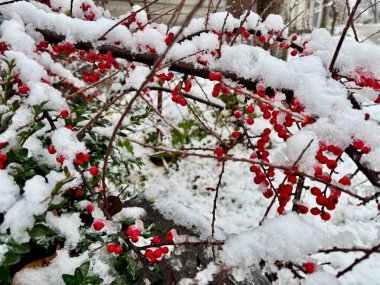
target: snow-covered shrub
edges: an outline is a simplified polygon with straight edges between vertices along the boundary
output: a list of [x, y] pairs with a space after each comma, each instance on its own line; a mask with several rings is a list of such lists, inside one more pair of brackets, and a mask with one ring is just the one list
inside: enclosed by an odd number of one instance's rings
[[[333, 38], [324, 30], [315, 30], [307, 41], [295, 34], [290, 35], [280, 15], [270, 15], [264, 20], [250, 11], [237, 20], [227, 13], [210, 14], [207, 18], [188, 18], [182, 28], [149, 22], [145, 10], [135, 6], [131, 12], [116, 19], [89, 0], [52, 1], [48, 3], [21, 1], [0, 6], [3, 22], [0, 27], [1, 76], [0, 135], [0, 283], [33, 284], [131, 284], [147, 282], [146, 271], [167, 266], [173, 274], [165, 279], [176, 283], [175, 272], [181, 266], [172, 261], [180, 248], [187, 246], [208, 246], [206, 253], [215, 260], [192, 279], [182, 279], [181, 284], [206, 284], [218, 273], [229, 273], [237, 280], [245, 280], [254, 267], [261, 269], [274, 284], [375, 284], [378, 274], [348, 273], [368, 261], [376, 264], [376, 253], [380, 251], [377, 200], [380, 190], [380, 126], [376, 104], [380, 103], [380, 48], [347, 40], [337, 49], [338, 38]], [[183, 236], [174, 229], [159, 233], [143, 209], [127, 206], [133, 196], [145, 196], [167, 218], [190, 228], [195, 226], [201, 237]], [[272, 56], [263, 48], [273, 46], [289, 50], [292, 59], [283, 61]], [[34, 258], [36, 251], [46, 267], [20, 269]]]

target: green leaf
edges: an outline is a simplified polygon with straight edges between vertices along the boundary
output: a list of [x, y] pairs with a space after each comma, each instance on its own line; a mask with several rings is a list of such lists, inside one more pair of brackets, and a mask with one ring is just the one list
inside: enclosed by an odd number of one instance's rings
[[48, 227], [42, 224], [36, 224], [29, 232], [30, 237], [35, 239], [36, 238], [43, 236], [46, 236], [52, 233], [51, 229]]
[[29, 252], [30, 251], [30, 247], [29, 243], [25, 243], [23, 244], [16, 244], [12, 245], [10, 251], [14, 253], [20, 254], [24, 254]]
[[9, 269], [5, 267], [1, 267], [0, 270], [0, 284], [7, 285], [5, 284], [10, 284], [11, 279], [10, 281]]
[[83, 263], [79, 268], [81, 271], [83, 275], [83, 276], [87, 276], [89, 269], [90, 265], [90, 261], [86, 261], [88, 262]]
[[63, 274], [62, 277], [66, 285], [79, 285], [76, 282], [76, 280], [74, 276], [67, 274]]
[[24, 159], [22, 158], [27, 158], [28, 154], [28, 149], [24, 148], [20, 148], [22, 149], [17, 150], [16, 154], [19, 158]]
[[1, 265], [5, 266], [14, 265], [12, 264], [17, 264], [20, 260], [20, 254], [19, 254], [9, 251], [4, 256], [4, 258], [2, 262], [1, 261]]
[[74, 276], [77, 283], [78, 284], [82, 283], [82, 282], [84, 278], [84, 277], [80, 268], [81, 267], [76, 268], [75, 271]]
[[65, 180], [61, 180], [59, 181], [58, 181], [52, 190], [51, 196], [52, 194], [53, 198], [63, 186], [66, 182]]
[[58, 204], [50, 204], [48, 208], [48, 211], [59, 209], [62, 209], [69, 201], [69, 200], [65, 198], [66, 199], [64, 199]]
[[99, 285], [102, 284], [103, 280], [103, 279], [97, 276], [89, 276], [84, 279], [83, 284], [95, 285]]

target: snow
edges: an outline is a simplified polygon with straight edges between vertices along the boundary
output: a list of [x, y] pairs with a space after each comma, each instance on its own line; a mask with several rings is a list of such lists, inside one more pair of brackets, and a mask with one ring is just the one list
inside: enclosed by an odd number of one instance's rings
[[207, 268], [201, 271], [196, 274], [195, 278], [191, 279], [189, 279], [185, 278], [180, 280], [179, 285], [189, 285], [194, 284], [205, 285], [210, 284], [208, 283], [214, 280], [214, 279], [213, 275], [219, 272], [219, 266], [213, 263], [209, 263], [211, 264], [208, 264]]
[[5, 244], [0, 244], [0, 264], [4, 258], [4, 256], [8, 251], [8, 246]]
[[117, 214], [112, 218], [116, 221], [131, 220], [135, 221], [134, 220], [140, 219], [146, 216], [146, 212], [143, 208], [137, 207], [128, 207], [124, 208]]
[[63, 214], [58, 217], [54, 216], [50, 211], [46, 215], [46, 221], [49, 226], [54, 229], [58, 231], [65, 239], [65, 248], [75, 248], [78, 244], [81, 239], [80, 228], [81, 224], [81, 220], [78, 213], [67, 214]]
[[317, 285], [321, 284], [338, 285], [340, 284], [336, 277], [328, 273], [321, 271], [320, 272], [316, 272], [308, 276], [308, 277], [306, 280], [305, 285]]
[[58, 285], [63, 285], [65, 284], [62, 278], [62, 274], [74, 274], [74, 270], [78, 267], [88, 259], [88, 255], [89, 254], [85, 253], [76, 257], [70, 257], [68, 249], [57, 250], [57, 255], [51, 262], [48, 266], [44, 267], [25, 269], [18, 272], [15, 277], [14, 280], [17, 284], [22, 285], [36, 284], [47, 285], [55, 284]]
[[12, 176], [8, 175], [6, 170], [0, 170], [0, 194], [1, 198], [0, 203], [0, 213], [4, 213], [5, 212], [15, 203], [19, 195], [19, 189]]
[[[228, 266], [238, 271], [256, 265], [262, 260], [272, 264], [279, 260], [300, 263], [315, 259], [319, 270], [306, 278], [304, 285], [323, 284], [339, 284], [334, 275], [354, 261], [361, 254], [351, 253], [320, 254], [319, 250], [336, 246], [345, 247], [359, 246], [368, 247], [379, 242], [378, 215], [374, 201], [365, 207], [357, 207], [357, 201], [343, 194], [330, 222], [326, 223], [311, 215], [297, 216], [287, 206], [284, 217], [272, 212], [260, 227], [259, 223], [270, 202], [261, 197], [265, 187], [252, 184], [252, 176], [246, 164], [226, 162], [226, 174], [222, 179], [216, 211], [215, 239], [227, 239], [219, 258]], [[215, 59], [209, 54], [202, 55], [211, 70], [237, 74], [239, 76], [279, 90], [271, 102], [275, 107], [281, 105], [285, 97], [281, 90], [293, 90], [296, 98], [306, 107], [302, 114], [319, 118], [314, 124], [298, 130], [285, 144], [274, 138], [271, 156], [274, 162], [289, 166], [294, 164], [308, 144], [312, 143], [297, 165], [300, 170], [312, 175], [316, 162], [315, 155], [321, 141], [345, 148], [356, 139], [362, 139], [374, 151], [362, 157], [362, 162], [376, 170], [380, 170], [380, 128], [376, 120], [364, 120], [365, 110], [353, 110], [344, 83], [331, 79], [328, 68], [338, 40], [321, 29], [313, 31], [303, 57], [296, 57], [286, 62], [272, 57], [268, 51], [238, 41], [234, 46], [224, 43], [221, 48], [221, 58]], [[35, 45], [43, 36], [34, 29], [49, 29], [66, 36], [68, 42], [90, 41], [95, 47], [120, 41], [122, 47], [133, 52], [147, 52], [154, 48], [159, 56], [165, 51], [166, 25], [147, 25], [144, 30], [138, 30], [136, 24], [131, 25], [134, 32], [120, 25], [107, 34], [105, 42], [97, 39], [120, 19], [110, 19], [109, 14], [90, 1], [74, 0], [73, 17], [56, 13], [41, 3], [18, 2], [0, 7], [5, 20], [0, 29], [1, 37], [12, 49], [4, 54], [9, 59], [14, 59], [20, 78], [30, 89], [28, 97], [13, 115], [11, 125], [0, 136], [0, 141], [8, 142], [12, 148], [18, 144], [17, 130], [21, 127], [31, 125], [35, 119], [30, 107], [47, 102], [44, 109], [55, 115], [69, 106], [59, 90], [41, 80], [53, 81], [45, 70], [51, 71], [79, 88], [86, 86], [66, 65], [55, 62], [48, 52], [35, 53]], [[89, 256], [87, 252], [76, 258], [70, 258], [67, 249], [74, 249], [81, 240], [79, 213], [63, 213], [57, 217], [47, 211], [52, 190], [57, 182], [65, 178], [64, 173], [52, 171], [46, 178], [37, 175], [25, 182], [22, 194], [7, 170], [0, 170], [0, 212], [4, 212], [4, 221], [0, 227], [2, 233], [10, 232], [14, 240], [19, 243], [29, 241], [27, 230], [33, 226], [36, 215], [46, 214], [46, 223], [66, 239], [65, 249], [57, 252], [57, 257], [45, 268], [22, 270], [17, 276], [20, 284], [62, 284], [61, 273], [70, 273]], [[210, 236], [213, 205], [216, 184], [220, 171], [220, 161], [188, 157], [179, 159], [175, 169], [166, 163], [162, 169], [153, 166], [147, 157], [151, 152], [137, 147], [136, 155], [142, 156], [145, 164], [140, 172], [136, 170], [131, 174], [129, 182], [136, 184], [146, 177], [145, 186], [136, 191], [152, 202], [162, 214], [176, 223], [196, 230], [202, 239]], [[346, 39], [335, 65], [342, 75], [357, 79], [359, 69], [379, 78], [380, 50], [377, 46], [362, 44]], [[86, 145], [76, 138], [76, 132], [63, 127], [63, 120], [57, 119], [57, 129], [45, 136], [56, 148], [57, 154], [65, 157], [64, 165], [72, 170], [72, 162], [79, 152], [87, 153]], [[219, 48], [218, 36], [211, 31], [173, 45], [164, 62], [169, 62], [203, 50], [209, 52]], [[114, 234], [120, 229], [119, 221], [133, 219], [137, 228], [144, 230], [144, 224], [140, 219], [147, 214], [142, 208], [125, 208], [114, 217], [114, 221], [106, 221], [102, 211], [96, 205], [92, 217], [106, 223], [101, 233]], [[379, 255], [374, 255], [339, 280], [343, 284], [375, 284], [380, 277], [375, 268], [380, 261]], [[287, 37], [287, 28], [279, 15], [269, 15], [263, 23], [257, 14], [251, 13], [243, 27], [257, 30], [266, 36], [274, 31], [283, 31], [283, 36]], [[44, 158], [41, 162], [58, 169], [54, 161], [55, 156], [48, 155], [40, 138], [51, 127], [47, 124], [43, 129], [28, 139], [24, 146], [30, 150], [29, 156]], [[125, 84], [116, 83], [111, 88], [113, 93], [129, 87], [139, 88], [151, 70], [147, 67], [138, 64], [126, 75]], [[226, 19], [225, 30], [230, 31], [238, 28], [244, 16], [236, 19], [223, 12], [210, 15], [208, 26], [210, 30], [220, 31]], [[178, 124], [189, 111], [175, 106], [165, 98], [163, 115], [171, 122]], [[349, 189], [356, 193], [370, 194], [377, 190], [368, 183], [362, 184], [364, 177], [358, 173]], [[110, 268], [106, 261], [94, 259], [91, 269], [106, 279], [105, 284], [111, 283]], [[199, 284], [207, 284], [219, 267], [211, 262], [207, 268], [194, 278]], [[205, 29], [205, 18], [193, 19], [183, 33], [184, 37]], [[79, 6], [87, 2], [95, 12], [95, 21], [85, 21], [83, 12]], [[372, 102], [378, 93], [364, 90], [357, 92], [359, 102]], [[51, 0], [52, 9], [68, 13], [70, 1]], [[149, 122], [132, 136], [142, 138], [157, 125]], [[300, 201], [310, 207], [315, 205], [315, 199], [305, 189]], [[249, 157], [250, 152], [241, 145], [230, 152], [238, 157]], [[338, 168], [339, 176], [355, 172], [352, 162]], [[203, 106], [200, 111], [207, 122], [213, 122], [215, 114]], [[259, 119], [249, 133], [255, 134], [269, 123]], [[160, 126], [163, 136], [163, 144], [170, 147], [170, 131]], [[108, 127], [92, 129], [99, 135], [109, 136], [113, 129]], [[215, 147], [216, 139], [208, 139], [201, 142], [193, 142], [199, 146]], [[229, 138], [231, 129], [215, 126], [223, 139]], [[279, 274], [286, 282], [292, 278], [288, 269], [282, 269]], [[137, 14], [137, 21], [145, 25], [148, 20], [144, 11]], [[118, 112], [112, 112], [109, 117], [111, 124], [120, 117]], [[212, 89], [212, 83], [202, 81], [208, 95]], [[150, 239], [141, 238], [136, 246], [150, 244]], [[200, 66], [193, 55], [184, 61]], [[82, 211], [91, 201], [82, 201], [77, 204]], [[201, 88], [194, 87], [190, 94], [199, 95]], [[230, 123], [230, 112], [223, 112], [222, 116]], [[150, 92], [152, 103], [156, 103], [156, 92]], [[268, 264], [264, 270], [278, 270]], [[170, 31], [176, 33], [180, 27], [173, 27]], [[125, 125], [131, 125], [130, 118], [126, 118]], [[276, 179], [282, 179], [284, 175], [277, 173]], [[2, 112], [8, 112], [7, 107], [0, 107]], [[77, 178], [71, 185], [80, 185]], [[318, 183], [307, 181], [310, 187]], [[16, 94], [10, 101], [20, 99]], [[101, 99], [107, 100], [108, 91]], [[280, 121], [284, 119], [284, 114], [279, 114]], [[192, 280], [182, 280], [184, 285]]]
[[57, 151], [57, 154], [65, 156], [65, 163], [70, 165], [75, 158], [77, 153], [86, 153], [86, 148], [84, 143], [79, 141], [76, 137], [74, 132], [64, 127], [63, 127], [54, 131], [51, 138], [52, 143]]
[[[242, 233], [235, 237], [233, 236], [227, 239], [221, 254], [227, 265], [236, 267], [243, 266], [248, 267], [258, 263], [263, 260], [273, 263], [277, 260], [298, 260], [303, 257], [320, 249], [336, 246], [341, 247], [347, 246], [350, 242], [350, 238], [344, 233], [331, 234], [308, 223], [302, 220], [302, 218], [296, 214], [291, 213], [272, 220], [267, 220], [258, 228], [248, 232]], [[243, 243], [245, 250], [240, 250]], [[328, 234], [328, 239], [325, 238]]]
[[37, 175], [25, 182], [24, 193], [12, 206], [5, 214], [3, 222], [0, 227], [0, 232], [5, 233], [7, 229], [9, 229], [14, 240], [19, 243], [28, 242], [30, 238], [27, 232], [28, 229], [32, 228], [34, 221], [34, 216], [45, 213], [48, 207], [48, 204], [51, 191], [57, 182], [63, 179], [63, 174], [52, 171], [47, 176], [48, 182], [45, 181], [44, 177]]

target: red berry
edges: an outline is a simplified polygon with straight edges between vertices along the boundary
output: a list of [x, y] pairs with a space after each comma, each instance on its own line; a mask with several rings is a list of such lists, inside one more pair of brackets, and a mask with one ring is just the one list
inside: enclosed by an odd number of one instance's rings
[[274, 193], [272, 189], [266, 189], [268, 190], [264, 191], [263, 196], [268, 199], [272, 197]]
[[302, 214], [307, 214], [308, 212], [308, 207], [303, 205], [300, 205], [298, 208], [298, 212]]
[[295, 34], [293, 35], [292, 35], [291, 39], [292, 41], [296, 41], [297, 39], [297, 35]]
[[315, 196], [320, 196], [321, 194], [321, 190], [317, 187], [312, 187], [311, 190], [311, 194]]
[[310, 274], [314, 272], [316, 267], [317, 266], [313, 263], [311, 262], [307, 262], [309, 263], [306, 263], [303, 265], [306, 272], [306, 273]]
[[168, 247], [165, 246], [161, 248], [162, 252], [162, 253], [167, 254], [169, 253], [169, 251]]
[[83, 196], [84, 194], [84, 193], [83, 189], [79, 188], [76, 190], [76, 196], [79, 197]]
[[248, 125], [250, 125], [254, 124], [254, 119], [252, 118], [247, 118], [246, 122], [247, 122]]
[[86, 206], [86, 212], [87, 214], [91, 214], [94, 210], [94, 206], [91, 204], [90, 204]]
[[0, 149], [4, 148], [6, 144], [7, 143], [1, 142], [0, 143]]
[[134, 230], [133, 227], [129, 226], [125, 231], [126, 235], [130, 236], [134, 234]]
[[237, 139], [238, 137], [239, 139], [240, 133], [239, 131], [235, 131], [233, 132], [232, 133], [232, 137]]
[[298, 53], [298, 51], [294, 49], [294, 50], [291, 51], [291, 55], [294, 56], [296, 56]]
[[350, 180], [347, 176], [343, 176], [345, 177], [342, 177], [339, 181], [340, 184], [349, 186], [350, 184], [351, 186], [351, 182]]
[[101, 231], [99, 230], [103, 229], [104, 225], [104, 223], [100, 221], [96, 221], [93, 223], [93, 228], [97, 231]]
[[166, 239], [168, 242], [172, 242], [174, 237], [173, 238], [173, 234], [171, 232], [167, 232], [166, 235]]
[[218, 157], [221, 157], [223, 155], [223, 151], [224, 152], [222, 147], [218, 147], [214, 152]]
[[58, 155], [56, 159], [57, 162], [61, 164], [63, 164], [64, 160], [64, 156], [62, 155]]
[[221, 81], [222, 79], [222, 75], [220, 73], [210, 72], [209, 77], [208, 77], [210, 81]]
[[331, 201], [328, 201], [325, 206], [327, 210], [331, 211], [335, 209], [335, 203]]
[[322, 212], [321, 215], [322, 220], [327, 221], [331, 218], [330, 214], [327, 212]]
[[268, 136], [271, 132], [272, 131], [268, 128], [265, 128], [263, 131], [263, 135]]
[[371, 148], [367, 146], [364, 146], [362, 149], [362, 153], [364, 154], [368, 154], [370, 152]]
[[254, 106], [250, 105], [246, 108], [247, 113], [253, 113], [254, 111]]
[[313, 207], [310, 211], [312, 215], [319, 215], [321, 211], [320, 210], [319, 208], [315, 207]]
[[336, 168], [337, 166], [337, 162], [334, 160], [328, 160], [326, 165], [327, 165], [328, 168], [332, 170]]
[[236, 119], [240, 119], [242, 116], [241, 112], [240, 111], [236, 111], [234, 112], [234, 116]]
[[122, 247], [120, 245], [116, 245], [115, 247], [114, 245], [114, 253], [118, 255], [122, 253]]
[[148, 258], [150, 258], [154, 256], [154, 254], [153, 250], [149, 249], [147, 249], [145, 253], [145, 256]]
[[92, 176], [97, 176], [99, 174], [99, 170], [98, 167], [94, 166], [90, 168], [89, 171]]
[[353, 141], [352, 145], [354, 148], [358, 150], [363, 148], [364, 146], [364, 142], [362, 140], [358, 140], [354, 142]]
[[49, 154], [55, 154], [56, 153], [56, 149], [55, 149], [54, 145], [50, 146], [49, 145], [48, 150]]
[[62, 118], [64, 118], [65, 119], [69, 117], [69, 111], [65, 109], [66, 110], [62, 110], [60, 114], [61, 114]]
[[326, 204], [327, 200], [327, 198], [321, 195], [319, 196], [317, 196], [316, 200], [317, 204], [322, 206]]
[[161, 249], [159, 248], [155, 250], [154, 251], [154, 257], [158, 259], [159, 258], [163, 255], [161, 254], [163, 254]]
[[133, 234], [131, 237], [131, 241], [134, 243], [138, 242], [139, 238], [138, 235]]
[[113, 253], [115, 250], [115, 245], [111, 244], [110, 244], [107, 246], [107, 250], [109, 253]]
[[5, 154], [0, 154], [0, 163], [4, 164], [7, 160], [7, 155]]
[[161, 243], [160, 242], [160, 238], [158, 236], [154, 236], [152, 239], [152, 243], [157, 244]]

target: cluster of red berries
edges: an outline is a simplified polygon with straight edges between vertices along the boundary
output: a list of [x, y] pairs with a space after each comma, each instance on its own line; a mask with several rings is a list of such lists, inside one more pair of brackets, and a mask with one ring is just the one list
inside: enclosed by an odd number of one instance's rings
[[44, 40], [43, 40], [38, 44], [36, 46], [36, 51], [43, 51], [47, 49], [48, 47], [48, 42], [47, 42]]
[[[187, 102], [183, 95], [181, 93], [181, 84], [177, 84], [179, 85], [176, 85], [173, 91], [171, 92], [172, 96], [172, 101], [182, 106], [186, 106], [187, 104]], [[192, 86], [190, 81], [187, 81], [185, 85], [184, 91], [187, 92], [189, 92], [190, 91]]]
[[22, 95], [27, 95], [29, 93], [30, 89], [25, 85], [24, 84], [21, 80], [19, 75], [15, 75], [14, 78], [14, 80], [18, 87], [18, 92]]
[[91, 9], [91, 5], [90, 5], [86, 3], [82, 3], [81, 8], [84, 13], [85, 17], [85, 19], [89, 20], [90, 21], [96, 20], [95, 19], [95, 14]]
[[[147, 249], [144, 255], [148, 259], [152, 262], [157, 262], [164, 254], [168, 254], [169, 252], [169, 250], [167, 246], [161, 246], [153, 250], [151, 249]], [[152, 243], [152, 245], [159, 245], [161, 241], [161, 240], [158, 236], [154, 236], [151, 241]], [[167, 232], [165, 236], [166, 240], [171, 243], [173, 242], [173, 236], [172, 232]]]
[[[169, 82], [170, 81], [174, 78], [174, 74], [171, 72], [167, 73], [169, 74], [162, 73], [154, 75], [162, 82], [160, 83], [164, 83], [165, 81]], [[150, 82], [154, 82], [154, 78], [152, 76], [150, 79]]]
[[109, 244], [108, 243], [107, 248], [108, 253], [115, 253], [117, 255], [121, 254], [123, 250], [121, 246], [119, 245]]
[[157, 262], [164, 254], [168, 254], [169, 252], [169, 250], [167, 246], [162, 246], [164, 247], [160, 247], [153, 250], [151, 249], [147, 249], [144, 254], [146, 258], [150, 260], [150, 262]]
[[130, 15], [128, 20], [121, 23], [121, 25], [126, 26], [128, 28], [129, 28], [131, 24], [137, 22], [137, 26], [141, 26], [141, 23], [138, 22], [137, 21], [136, 15], [137, 14], [133, 13]]
[[[67, 43], [60, 45], [56, 45], [52, 47], [52, 52], [50, 52], [50, 55], [53, 57], [58, 57], [61, 55], [69, 56], [75, 52], [76, 52], [76, 49], [73, 44], [69, 43]], [[44, 44], [43, 46], [45, 47], [46, 45]], [[41, 45], [42, 41], [40, 44]]]
[[92, 69], [87, 69], [82, 72], [84, 82], [94, 83], [98, 81], [100, 77], [100, 73], [104, 74], [108, 70], [109, 70], [113, 67], [119, 70], [120, 64], [116, 61], [111, 52], [107, 52], [106, 54], [102, 55], [94, 52], [90, 52], [86, 54], [86, 51], [82, 50], [79, 53], [81, 59], [83, 59], [88, 62], [92, 63]]
[[368, 154], [371, 150], [371, 148], [370, 147], [365, 145], [364, 141], [360, 140], [355, 140], [352, 144], [353, 148], [354, 148], [359, 151], [363, 154]]
[[[315, 158], [317, 159], [319, 163], [323, 165], [325, 164], [326, 165], [328, 169], [333, 170], [337, 167], [337, 162], [339, 157], [342, 155], [343, 151], [340, 147], [337, 147], [333, 145], [330, 145], [326, 146], [325, 144], [321, 143], [319, 146], [319, 150], [316, 154]], [[337, 159], [329, 159], [327, 155], [326, 157], [323, 152], [327, 152], [337, 157]], [[319, 173], [314, 172], [320, 176], [324, 174], [322, 173], [317, 172]], [[331, 176], [330, 178], [326, 177], [328, 179], [327, 180], [331, 181]]]
[[330, 213], [329, 213], [325, 210], [333, 211], [335, 208], [338, 203], [338, 199], [341, 193], [340, 191], [333, 188], [331, 188], [329, 197], [326, 197], [326, 191], [322, 192], [318, 187], [312, 187], [310, 191], [312, 195], [316, 196], [316, 203], [322, 208], [314, 207], [310, 210], [310, 211], [312, 215], [320, 215], [321, 219], [325, 220], [326, 221], [330, 219], [331, 217]]
[[212, 95], [214, 97], [219, 97], [221, 93], [225, 95], [230, 95], [231, 93], [231, 92], [228, 88], [223, 85], [219, 83], [215, 84], [213, 88]]
[[357, 73], [361, 79], [355, 80], [355, 82], [358, 86], [365, 87], [369, 87], [376, 90], [380, 89], [380, 83], [373, 75], [368, 72], [364, 72], [363, 70], [357, 70]]
[[271, 131], [269, 128], [265, 128], [262, 133], [260, 137], [257, 141], [257, 146], [256, 144], [257, 149], [255, 154], [251, 154], [250, 159], [256, 159], [258, 158], [266, 162], [269, 162], [269, 153], [266, 149], [265, 147], [268, 142], [269, 144], [270, 139], [269, 134], [270, 136]]
[[130, 226], [125, 230], [125, 234], [130, 237], [130, 241], [134, 243], [138, 242], [139, 238], [139, 235], [141, 235], [141, 231], [138, 229], [131, 226]]
[[83, 152], [76, 154], [76, 158], [74, 162], [74, 163], [78, 165], [83, 165], [81, 164], [85, 163], [89, 162], [90, 158], [90, 154], [86, 153], [81, 153]]
[[255, 174], [253, 181], [254, 183], [258, 185], [262, 184], [267, 187], [271, 184], [269, 182], [267, 179], [265, 174], [260, 168], [255, 165], [253, 165], [250, 167], [250, 171]]

